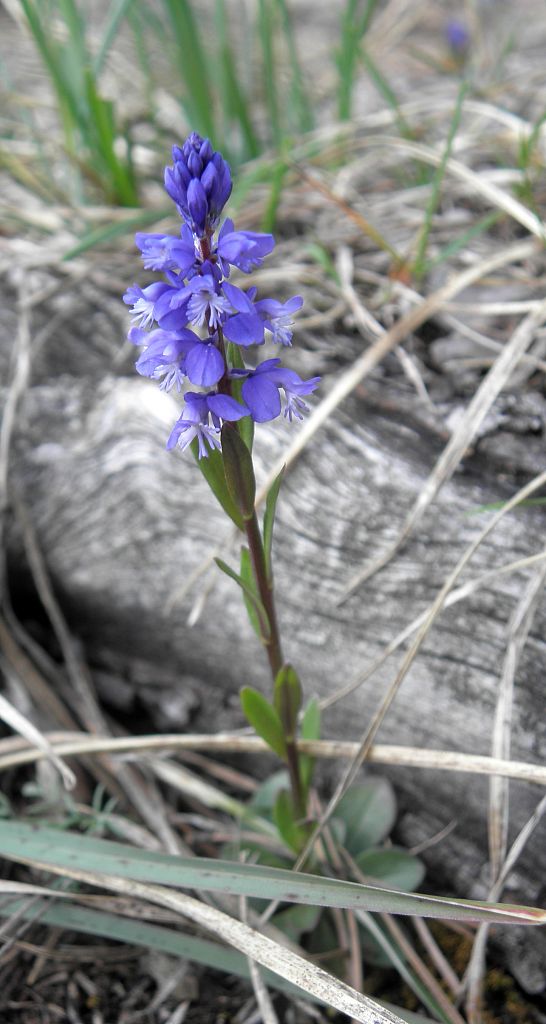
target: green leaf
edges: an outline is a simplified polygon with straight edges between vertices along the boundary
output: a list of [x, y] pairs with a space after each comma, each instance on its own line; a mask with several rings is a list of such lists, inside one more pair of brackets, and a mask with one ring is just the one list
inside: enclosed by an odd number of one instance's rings
[[303, 848], [308, 837], [308, 831], [297, 824], [298, 817], [295, 812], [291, 795], [288, 790], [284, 789], [278, 793], [273, 812], [273, 819], [281, 837], [289, 848], [298, 854]]
[[396, 820], [396, 803], [393, 788], [385, 778], [370, 777], [367, 781], [351, 786], [340, 801], [335, 811], [335, 817], [340, 818], [345, 822], [347, 827], [345, 843], [347, 850], [355, 857], [368, 847], [377, 845], [388, 836]]
[[316, 698], [312, 698], [307, 705], [302, 717], [300, 732], [302, 739], [313, 741], [320, 739], [321, 713], [320, 704]]
[[208, 457], [199, 459], [199, 449], [197, 439], [194, 439], [190, 446], [199, 468], [210, 488], [224, 510], [239, 530], [244, 531], [244, 523], [237, 506], [231, 496], [226, 479], [222, 454], [215, 449], [209, 452]]
[[[308, 704], [303, 715], [300, 728], [300, 734], [302, 739], [311, 740], [316, 740], [320, 739], [320, 732], [321, 714], [319, 702], [314, 698]], [[311, 783], [315, 759], [306, 754], [299, 754], [300, 774], [301, 780], [306, 794]]]
[[385, 885], [402, 889], [406, 891], [412, 891], [418, 888], [422, 882], [425, 875], [425, 869], [423, 863], [403, 849], [396, 847], [391, 847], [383, 849], [371, 849], [365, 850], [355, 857], [355, 862], [365, 876], [380, 879]]
[[286, 747], [283, 728], [280, 718], [276, 710], [260, 692], [250, 687], [243, 687], [240, 694], [242, 709], [247, 720], [257, 733], [280, 758], [285, 759], [286, 755]]
[[263, 539], [266, 568], [268, 582], [271, 583], [273, 578], [272, 563], [271, 553], [272, 549], [273, 530], [277, 501], [285, 470], [284, 465], [267, 493], [263, 524]]
[[293, 666], [287, 663], [281, 667], [276, 677], [274, 687], [274, 704], [287, 737], [294, 738], [296, 730], [298, 714], [302, 703], [302, 690], [300, 680]]
[[284, 768], [275, 772], [270, 776], [257, 788], [252, 797], [250, 803], [251, 807], [259, 814], [271, 814], [279, 791], [283, 788], [288, 788], [289, 784], [289, 777], [288, 773]]
[[45, 869], [68, 869], [74, 865], [98, 872], [162, 885], [281, 900], [287, 902], [442, 918], [461, 921], [537, 925], [546, 923], [546, 909], [412, 894], [308, 874], [205, 858], [187, 858], [135, 848], [129, 845], [19, 821], [2, 821], [0, 829], [0, 856], [17, 862], [42, 864]]
[[[254, 435], [254, 421], [249, 415], [236, 422], [236, 428], [249, 450], [252, 454]], [[246, 368], [244, 360], [239, 346], [233, 343], [228, 343], [226, 347], [226, 355], [229, 368], [242, 369]], [[233, 378], [231, 382], [232, 395], [237, 401], [242, 402], [242, 388], [244, 383], [244, 379]]]
[[253, 518], [256, 489], [256, 485], [251, 454], [247, 446], [235, 427], [231, 424], [224, 422], [221, 432], [223, 461], [226, 482], [232, 500], [244, 521], [248, 521]]
[[[243, 595], [246, 608], [249, 619], [260, 641], [264, 641], [261, 621], [257, 609], [257, 602], [261, 603], [256, 590], [249, 550], [246, 546], [242, 546], [241, 550], [240, 573], [240, 580], [243, 585]], [[254, 595], [250, 599], [250, 593]], [[262, 613], [265, 615], [265, 608]]]
[[[246, 604], [247, 600], [253, 609], [254, 617], [258, 624], [258, 636], [263, 643], [268, 643], [270, 636], [270, 627], [267, 613], [259, 597], [256, 593], [253, 587], [248, 585], [246, 581], [221, 559], [217, 557], [214, 560], [219, 568], [230, 578], [234, 580], [242, 590]], [[250, 619], [253, 625], [254, 620]]]
[[285, 909], [274, 915], [270, 922], [292, 941], [298, 942], [301, 936], [315, 928], [322, 912], [322, 907], [315, 907], [299, 905], [295, 905]]

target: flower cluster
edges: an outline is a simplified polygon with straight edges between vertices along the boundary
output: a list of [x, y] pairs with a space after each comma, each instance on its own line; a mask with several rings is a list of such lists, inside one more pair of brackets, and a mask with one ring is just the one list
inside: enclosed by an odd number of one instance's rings
[[[277, 418], [283, 406], [286, 418], [300, 417], [307, 408], [303, 398], [315, 390], [320, 378], [304, 381], [293, 371], [282, 367], [280, 358], [266, 359], [254, 368], [245, 366], [243, 352], [250, 346], [265, 344], [266, 331], [279, 346], [290, 346], [292, 335], [292, 317], [304, 301], [298, 295], [283, 303], [274, 299], [256, 300], [256, 288], [245, 291], [228, 280], [232, 266], [246, 274], [259, 265], [274, 247], [273, 235], [237, 230], [228, 218], [217, 231], [223, 209], [232, 191], [230, 168], [220, 153], [214, 152], [210, 143], [193, 132], [181, 147], [173, 146], [173, 166], [165, 169], [165, 187], [183, 220], [179, 237], [156, 233], [137, 233], [135, 240], [147, 269], [163, 272], [166, 279], [141, 288], [135, 284], [125, 292], [124, 302], [132, 308], [132, 323], [128, 338], [142, 350], [136, 364], [137, 372], [160, 382], [161, 389], [181, 391], [185, 381], [204, 391], [185, 391], [185, 407], [167, 442], [168, 449], [178, 445], [184, 449], [197, 438], [199, 457], [208, 456], [208, 448], [220, 448], [220, 430], [223, 421], [235, 421], [249, 415], [257, 423]], [[229, 342], [242, 357], [229, 359]]]

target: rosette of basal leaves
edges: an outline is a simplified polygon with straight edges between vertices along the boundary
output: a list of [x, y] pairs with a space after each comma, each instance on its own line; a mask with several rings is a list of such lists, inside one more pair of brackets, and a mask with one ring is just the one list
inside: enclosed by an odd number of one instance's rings
[[[421, 860], [388, 839], [398, 816], [395, 795], [389, 780], [374, 776], [352, 786], [341, 800], [328, 826], [342, 862], [358, 868], [358, 880], [384, 888], [414, 892], [423, 881], [425, 869]], [[268, 778], [254, 794], [249, 809], [255, 815], [276, 825], [279, 842], [245, 840], [244, 848], [259, 863], [281, 868], [290, 867], [293, 863], [296, 844], [291, 842], [290, 832], [282, 834], [279, 828], [278, 806], [282, 793], [288, 793], [288, 772], [280, 771]], [[333, 913], [327, 908], [292, 905], [280, 908], [271, 921], [292, 940], [300, 942], [314, 955], [330, 954], [340, 946]], [[364, 962], [379, 966], [392, 966], [391, 961], [377, 939], [359, 922], [360, 941]], [[305, 867], [308, 872], [329, 875], [331, 866], [316, 858]], [[331, 968], [343, 975], [343, 961], [340, 957], [329, 962]], [[242, 848], [231, 845], [224, 852], [224, 856], [238, 857]], [[263, 909], [265, 901], [255, 900], [256, 908]], [[347, 877], [356, 880], [354, 874], [347, 868]]]

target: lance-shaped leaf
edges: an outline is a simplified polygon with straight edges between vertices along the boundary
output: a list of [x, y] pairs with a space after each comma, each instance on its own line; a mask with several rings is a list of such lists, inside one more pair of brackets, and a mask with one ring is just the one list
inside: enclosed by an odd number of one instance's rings
[[[301, 738], [305, 740], [316, 740], [320, 739], [320, 732], [321, 714], [319, 702], [314, 697], [307, 706], [303, 714], [301, 722], [300, 731]], [[308, 755], [304, 754], [299, 754], [300, 772], [300, 776], [305, 792], [307, 792], [311, 782], [314, 764], [314, 759]]]
[[297, 717], [302, 703], [302, 690], [300, 680], [293, 666], [289, 664], [284, 664], [277, 674], [274, 686], [274, 704], [287, 737], [294, 738], [297, 724]]
[[309, 834], [307, 830], [298, 825], [291, 795], [288, 790], [283, 789], [278, 793], [273, 810], [273, 818], [280, 835], [288, 847], [296, 853], [300, 852], [304, 846]]
[[[236, 429], [246, 445], [249, 451], [252, 452], [254, 436], [254, 422], [251, 416], [249, 415], [241, 418], [237, 423]], [[226, 354], [228, 363], [230, 367], [238, 369], [246, 369], [245, 363], [239, 346], [231, 342], [226, 345]], [[231, 386], [232, 396], [238, 401], [244, 404], [242, 397], [242, 390], [244, 379], [239, 379], [234, 377], [231, 381]]]
[[256, 489], [256, 485], [251, 455], [247, 446], [234, 426], [228, 423], [224, 423], [221, 433], [222, 445], [222, 452], [226, 481], [233, 502], [244, 520], [247, 521], [253, 518]]
[[546, 910], [532, 907], [413, 894], [276, 868], [203, 858], [186, 858], [135, 848], [128, 845], [23, 822], [3, 821], [0, 830], [0, 856], [19, 862], [38, 862], [46, 867], [69, 868], [76, 864], [94, 870], [127, 878], [183, 888], [217, 891], [229, 894], [276, 899], [287, 902], [394, 913], [475, 922], [546, 925]]
[[[248, 616], [251, 623], [258, 637], [262, 643], [267, 642], [270, 632], [268, 630], [268, 637], [264, 636], [261, 617], [257, 610], [257, 604], [261, 604], [263, 610], [263, 605], [257, 593], [252, 569], [252, 565], [249, 551], [246, 546], [242, 546], [241, 550], [240, 571], [240, 579], [245, 586], [243, 588], [243, 596]], [[253, 598], [249, 597], [252, 592]]]
[[221, 559], [217, 557], [214, 560], [219, 568], [230, 578], [234, 580], [242, 589], [247, 607], [252, 606], [254, 618], [250, 617], [252, 625], [256, 621], [258, 627], [257, 632], [262, 642], [267, 643], [271, 633], [269, 621], [267, 613], [261, 601], [254, 588], [241, 576]]
[[284, 474], [285, 468], [284, 466], [271, 486], [266, 497], [266, 506], [264, 514], [263, 527], [263, 532], [264, 552], [268, 582], [271, 583], [273, 578], [272, 563], [272, 548], [273, 530], [277, 501]]
[[262, 737], [271, 749], [282, 759], [286, 759], [286, 746], [284, 732], [281, 720], [276, 710], [260, 692], [250, 687], [243, 687], [240, 696], [243, 713], [258, 735]]
[[207, 458], [198, 458], [198, 443], [196, 438], [190, 446], [200, 470], [216, 498], [224, 510], [239, 530], [244, 531], [244, 523], [237, 505], [232, 498], [226, 479], [224, 464], [221, 453], [215, 449], [210, 452]]

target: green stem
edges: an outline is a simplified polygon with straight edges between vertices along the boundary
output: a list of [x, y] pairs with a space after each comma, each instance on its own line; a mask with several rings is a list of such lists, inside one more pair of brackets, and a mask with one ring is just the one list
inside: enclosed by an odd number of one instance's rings
[[273, 589], [268, 580], [267, 576], [264, 547], [256, 514], [254, 511], [251, 519], [245, 521], [245, 528], [255, 581], [258, 593], [266, 612], [270, 628], [270, 635], [268, 639], [263, 641], [269, 661], [272, 676], [274, 682], [284, 662], [276, 614]]
[[[269, 626], [269, 636], [261, 638], [267, 655], [274, 685], [281, 667], [286, 663], [283, 655], [275, 605], [272, 575], [268, 570], [263, 540], [256, 512], [253, 509], [251, 516], [243, 516], [244, 525], [256, 589], [266, 613]], [[294, 735], [294, 722], [283, 721], [286, 734], [286, 758], [295, 813], [298, 818], [304, 818], [306, 814], [303, 785], [301, 780], [299, 756]], [[217, 386], [220, 392], [232, 396], [231, 381], [227, 371]], [[221, 328], [217, 329], [219, 345], [227, 367], [225, 346]]]
[[[254, 576], [259, 595], [266, 611], [270, 627], [269, 639], [263, 641], [269, 661], [273, 683], [284, 663], [275, 605], [273, 585], [267, 573], [264, 547], [255, 511], [252, 518], [244, 522]], [[293, 723], [283, 722], [286, 732], [286, 759], [295, 814], [297, 819], [305, 819], [306, 809], [300, 771], [300, 762], [293, 730]]]

